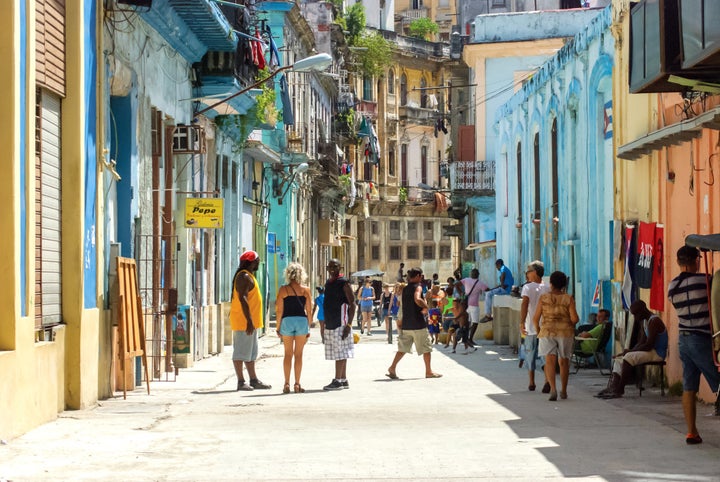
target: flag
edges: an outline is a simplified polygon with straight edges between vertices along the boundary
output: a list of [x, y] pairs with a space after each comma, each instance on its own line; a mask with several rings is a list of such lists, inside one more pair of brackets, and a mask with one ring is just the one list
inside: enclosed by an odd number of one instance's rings
[[655, 225], [654, 242], [654, 252], [653, 263], [652, 282], [650, 290], [650, 302], [649, 307], [654, 310], [663, 311], [665, 298], [664, 273], [664, 226], [660, 224]]
[[651, 223], [639, 222], [637, 249], [636, 275], [635, 280], [639, 288], [647, 289], [651, 288], [652, 277], [653, 273], [653, 255], [655, 240], [655, 233], [656, 223]]
[[629, 310], [629, 307], [636, 298], [635, 293], [635, 288], [632, 276], [632, 272], [634, 267], [634, 239], [635, 226], [627, 224], [625, 228], [625, 252], [624, 273], [621, 291], [623, 306], [624, 310]]
[[604, 139], [611, 139], [613, 135], [613, 123], [612, 102], [611, 100], [604, 104]]

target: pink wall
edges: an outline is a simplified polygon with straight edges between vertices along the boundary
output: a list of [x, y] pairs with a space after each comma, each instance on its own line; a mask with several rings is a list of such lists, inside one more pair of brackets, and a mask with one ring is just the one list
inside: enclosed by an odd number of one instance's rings
[[[690, 234], [703, 234], [720, 233], [720, 131], [703, 128], [701, 137], [692, 141], [661, 149], [658, 155], [660, 222], [665, 225], [664, 260], [665, 285], [680, 273], [675, 254], [678, 248], [684, 245], [684, 238]], [[667, 373], [670, 384], [682, 380], [682, 367], [677, 353], [678, 321], [674, 310], [666, 299], [665, 312], [661, 315], [669, 328], [670, 344]], [[661, 117], [660, 127], [680, 122], [684, 118], [681, 114], [682, 98], [676, 94], [664, 94], [659, 96], [660, 106], [664, 113]], [[707, 98], [704, 106], [699, 102], [694, 109], [696, 115], [720, 105], [720, 95]], [[714, 397], [703, 378], [700, 393], [701, 398], [708, 402], [714, 401]], [[720, 268], [720, 252], [709, 259], [711, 272]], [[669, 174], [674, 174], [674, 181], [670, 181]]]

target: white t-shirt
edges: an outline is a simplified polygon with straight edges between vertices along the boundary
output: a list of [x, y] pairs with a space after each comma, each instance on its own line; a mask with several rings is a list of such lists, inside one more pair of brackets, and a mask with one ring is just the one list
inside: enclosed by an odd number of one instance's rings
[[522, 287], [521, 296], [523, 297], [528, 297], [529, 301], [528, 310], [525, 321], [525, 328], [528, 335], [537, 335], [533, 322], [533, 320], [540, 296], [550, 291], [550, 287], [543, 283], [529, 282]]

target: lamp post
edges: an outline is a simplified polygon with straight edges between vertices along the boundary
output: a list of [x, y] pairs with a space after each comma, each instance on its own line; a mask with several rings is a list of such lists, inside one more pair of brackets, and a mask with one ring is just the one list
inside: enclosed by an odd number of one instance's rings
[[283, 71], [292, 70], [296, 72], [321, 71], [324, 70], [332, 64], [332, 58], [329, 54], [321, 53], [300, 60], [290, 65], [281, 67], [271, 73], [269, 77], [260, 80], [249, 86], [244, 88], [237, 92], [197, 112], [196, 115], [203, 114], [228, 101], [249, 91], [258, 87]]
[[[290, 188], [294, 182], [297, 175], [305, 172], [309, 169], [309, 165], [306, 163], [302, 163], [295, 166], [290, 167], [291, 172], [285, 173], [281, 169], [280, 171], [273, 169], [272, 188], [273, 194], [278, 200], [278, 204], [281, 205], [284, 198]], [[283, 185], [286, 188], [283, 190]]]

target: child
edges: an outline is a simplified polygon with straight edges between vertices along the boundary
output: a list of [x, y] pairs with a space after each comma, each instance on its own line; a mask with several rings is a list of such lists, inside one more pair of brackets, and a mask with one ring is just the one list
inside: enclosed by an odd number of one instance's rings
[[441, 311], [438, 307], [437, 300], [433, 299], [432, 298], [430, 306], [432, 307], [428, 311], [428, 332], [431, 337], [431, 343], [435, 344], [439, 343], [440, 324], [441, 316]]
[[324, 318], [324, 287], [317, 287], [318, 295], [315, 299], [315, 302], [312, 314], [313, 316], [317, 310], [317, 317], [320, 328], [321, 340], [323, 344], [325, 343], [324, 334], [325, 327]]
[[456, 347], [459, 340], [464, 344], [466, 351], [462, 354], [466, 354], [478, 350], [469, 339], [469, 324], [468, 314], [464, 307], [463, 302], [455, 298], [452, 309], [454, 316], [454, 320], [457, 326], [453, 343], [453, 348], [452, 353], [456, 353]]

